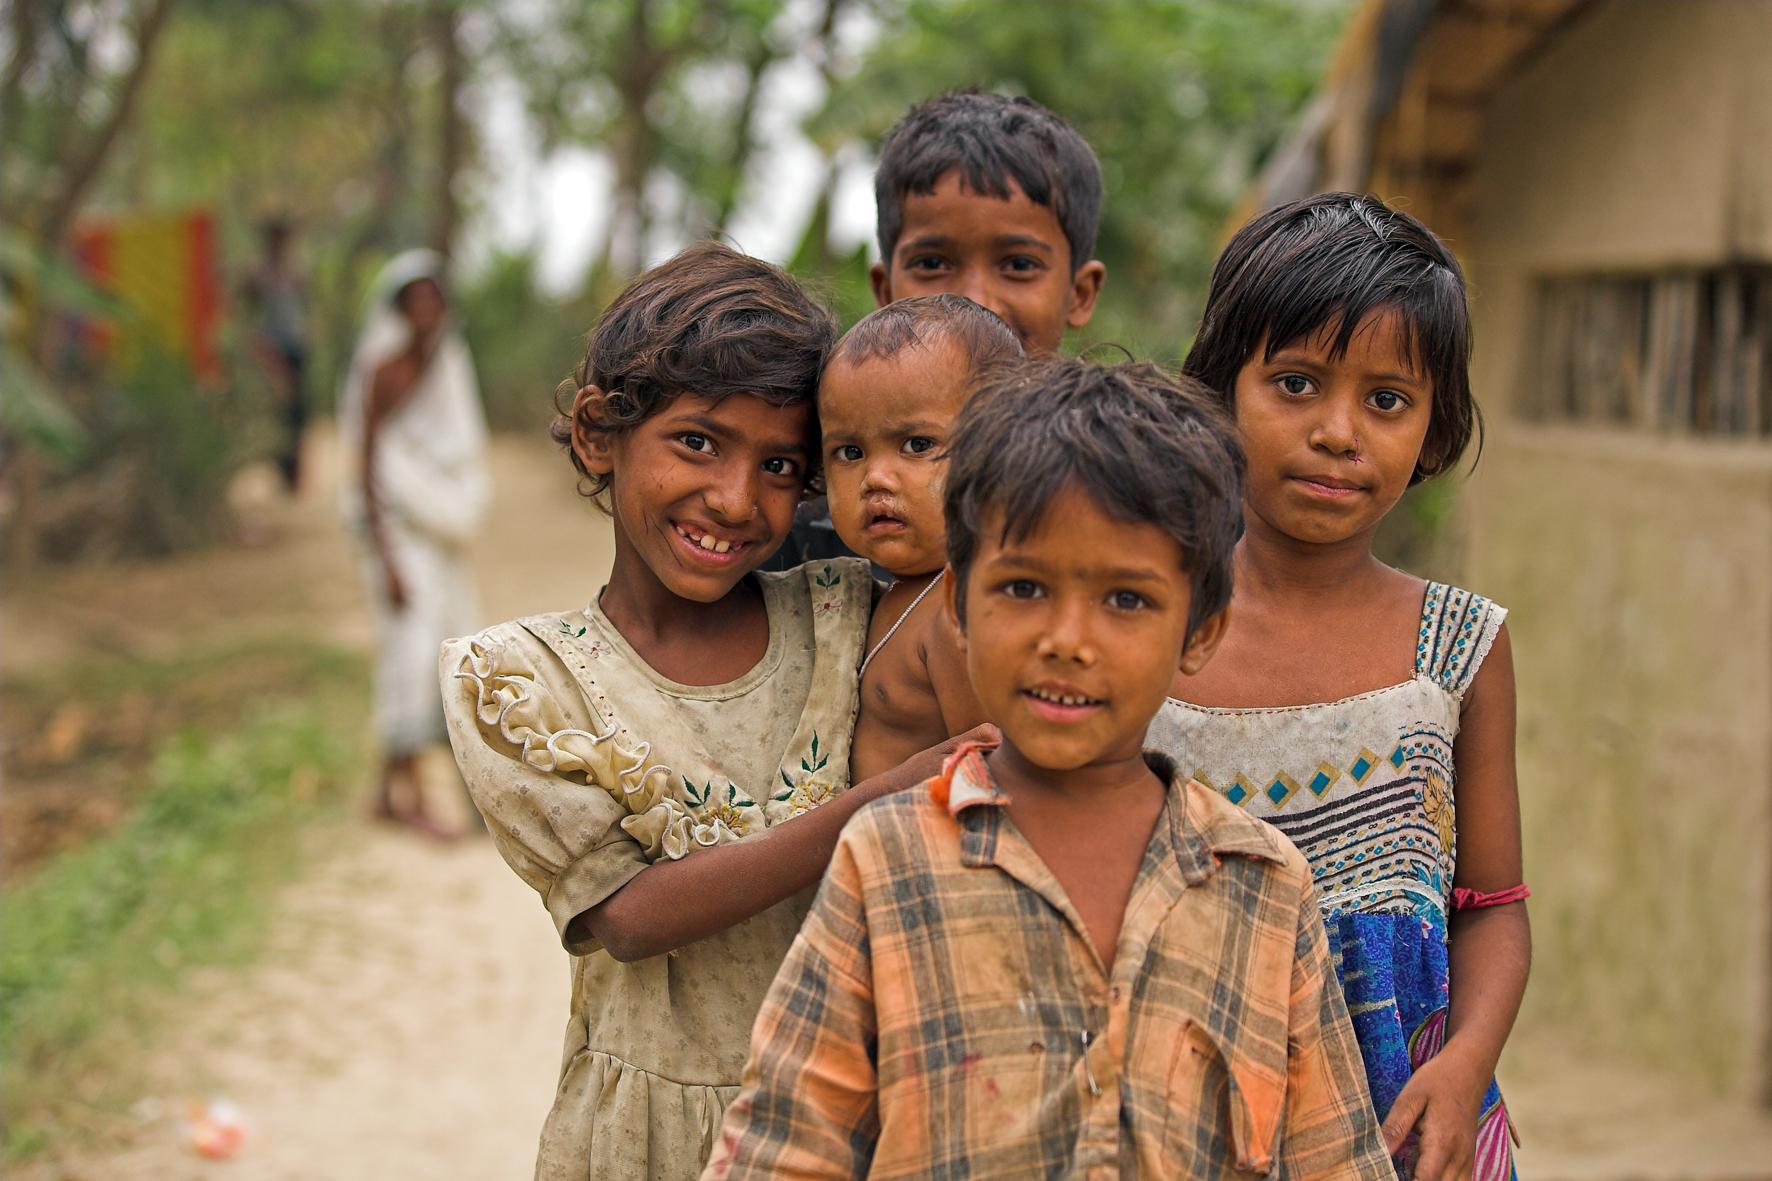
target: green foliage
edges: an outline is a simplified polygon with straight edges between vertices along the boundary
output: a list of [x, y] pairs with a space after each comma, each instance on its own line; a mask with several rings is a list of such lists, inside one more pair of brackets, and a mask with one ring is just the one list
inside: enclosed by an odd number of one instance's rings
[[971, 87], [1028, 95], [1067, 117], [1091, 143], [1102, 161], [1106, 194], [1097, 254], [1109, 267], [1102, 303], [1084, 339], [1121, 342], [1139, 354], [1176, 359], [1188, 344], [1225, 219], [1256, 168], [1282, 137], [1316, 84], [1325, 55], [1349, 6], [1348, 0], [1087, 0], [1054, 6], [1007, 0], [883, 0], [874, 7], [883, 27], [856, 69], [839, 84], [808, 128], [817, 143], [834, 146], [855, 140], [874, 145], [910, 104], [947, 89]]
[[218, 735], [187, 732], [170, 739], [160, 752], [140, 804], [111, 834], [57, 860], [0, 900], [7, 952], [0, 964], [0, 1100], [8, 1114], [5, 1145], [9, 1158], [29, 1153], [49, 1140], [69, 1107], [119, 1098], [111, 1092], [117, 1040], [141, 1038], [144, 1017], [198, 966], [239, 961], [258, 945], [266, 903], [299, 864], [305, 825], [336, 813], [361, 757], [363, 671], [359, 658], [337, 653], [310, 662], [309, 698], [269, 703], [233, 732]]
[[113, 320], [119, 315], [116, 302], [90, 285], [75, 269], [13, 228], [0, 226], [0, 437], [36, 450], [62, 466], [83, 458], [91, 440], [65, 397], [28, 349], [28, 306], [59, 314], [79, 313], [99, 322]]
[[558, 299], [541, 290], [536, 275], [537, 259], [533, 250], [497, 254], [455, 292], [456, 308], [480, 378], [482, 395], [489, 421], [495, 428], [530, 432], [545, 427], [554, 414], [556, 389], [569, 377], [583, 355], [584, 337], [596, 315], [585, 299]]
[[226, 487], [250, 437], [250, 416], [236, 389], [198, 384], [180, 360], [137, 340], [138, 356], [126, 359], [120, 377], [98, 372], [65, 384], [69, 403], [90, 443], [79, 462], [68, 466], [51, 490], [38, 536], [43, 554], [53, 558], [161, 555], [212, 541], [227, 521]]

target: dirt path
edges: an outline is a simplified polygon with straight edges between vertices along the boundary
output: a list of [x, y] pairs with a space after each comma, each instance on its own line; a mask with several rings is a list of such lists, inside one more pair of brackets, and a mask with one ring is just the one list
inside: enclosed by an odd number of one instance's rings
[[[227, 1176], [237, 1181], [528, 1177], [539, 1127], [551, 1101], [567, 1007], [567, 965], [543, 908], [482, 838], [445, 847], [355, 821], [321, 835], [331, 846], [281, 900], [265, 953], [254, 967], [194, 979], [182, 1015], [160, 1035], [147, 1065], [137, 1124], [109, 1151], [38, 1162], [39, 1177], [165, 1180]], [[335, 519], [330, 491], [318, 487], [289, 507], [250, 477], [238, 491], [261, 543], [124, 571], [61, 572], [40, 588], [13, 587], [0, 611], [5, 671], [78, 656], [95, 619], [129, 619], [125, 642], [140, 651], [162, 651], [200, 629], [285, 627], [358, 646], [371, 639], [353, 554]], [[497, 501], [477, 550], [485, 621], [584, 602], [603, 578], [609, 555], [607, 525], [574, 491], [566, 463], [543, 444], [499, 440], [494, 453]], [[234, 1159], [214, 1163], [193, 1154], [184, 1115], [188, 1099], [224, 1095], [242, 1111], [249, 1135]], [[441, 753], [431, 766], [447, 776], [453, 768]]]

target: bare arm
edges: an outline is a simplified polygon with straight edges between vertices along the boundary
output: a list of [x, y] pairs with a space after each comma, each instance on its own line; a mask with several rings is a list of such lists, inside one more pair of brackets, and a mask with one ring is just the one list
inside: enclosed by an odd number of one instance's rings
[[818, 880], [824, 871], [843, 827], [858, 809], [874, 798], [916, 785], [938, 773], [943, 759], [962, 741], [994, 738], [994, 730], [954, 738], [860, 784], [811, 812], [744, 840], [707, 849], [679, 860], [658, 862], [636, 875], [618, 891], [574, 919], [566, 932], [568, 944], [594, 936], [617, 961], [631, 962], [662, 954], [712, 935], [756, 915]]
[[[1449, 932], [1450, 1001], [1443, 1050], [1414, 1073], [1385, 1120], [1385, 1133], [1393, 1152], [1413, 1127], [1420, 1134], [1419, 1181], [1468, 1177], [1472, 1163], [1480, 1106], [1518, 1012], [1530, 967], [1530, 933], [1524, 901], [1505, 905], [1456, 911]], [[1457, 886], [1484, 892], [1500, 892], [1522, 883], [1520, 816], [1515, 765], [1515, 694], [1510, 638], [1504, 626], [1465, 696], [1455, 749], [1458, 843]]]
[[973, 691], [967, 670], [963, 637], [948, 612], [938, 607], [935, 611], [936, 618], [928, 632], [923, 654], [930, 684], [948, 734], [960, 734], [986, 722], [985, 711]]
[[[1458, 836], [1457, 886], [1494, 893], [1523, 882], [1520, 812], [1515, 763], [1515, 693], [1511, 643], [1504, 624], [1466, 695], [1455, 751]], [[1501, 906], [1457, 911], [1452, 918], [1450, 934], [1451, 999], [1444, 1053], [1456, 1053], [1466, 1058], [1484, 1086], [1492, 1076], [1523, 996], [1530, 965], [1530, 934], [1524, 901]]]
[[360, 470], [365, 525], [383, 568], [388, 596], [397, 609], [405, 607], [405, 590], [388, 545], [375, 476], [377, 441], [382, 424], [411, 398], [434, 350], [435, 341], [416, 338], [409, 347], [377, 368], [371, 378], [365, 414]]

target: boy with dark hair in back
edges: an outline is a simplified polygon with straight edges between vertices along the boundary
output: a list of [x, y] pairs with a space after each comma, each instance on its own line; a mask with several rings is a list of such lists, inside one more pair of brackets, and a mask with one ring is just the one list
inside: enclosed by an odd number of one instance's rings
[[[1106, 276], [1106, 265], [1093, 257], [1103, 193], [1100, 166], [1091, 147], [1069, 123], [1031, 99], [971, 91], [945, 93], [910, 109], [886, 135], [875, 174], [877, 234], [882, 259], [870, 269], [878, 307], [911, 296], [949, 293], [966, 296], [1007, 322], [1028, 354], [1055, 353], [1067, 328], [1080, 328], [1089, 322]], [[821, 499], [802, 505], [789, 539], [768, 568], [785, 569], [809, 559], [852, 554], [836, 534]]]
[[985, 382], [965, 408], [948, 453], [946, 606], [963, 643], [972, 688], [1003, 734], [999, 747], [962, 746], [929, 785], [868, 804], [846, 825], [816, 901], [760, 1011], [741, 1090], [729, 1111], [703, 1180], [1119, 1177], [1208, 1181], [1263, 1175], [1299, 1181], [1393, 1178], [1303, 857], [1283, 836], [1142, 746], [1176, 671], [1198, 672], [1223, 636], [1241, 508], [1242, 460], [1231, 423], [1204, 392], [1149, 365], [1050, 360]]
[[881, 255], [870, 274], [878, 305], [908, 296], [946, 292], [964, 295], [997, 314], [1015, 330], [1029, 354], [1056, 352], [1066, 328], [1080, 328], [1089, 322], [1106, 275], [1105, 265], [1093, 257], [1102, 199], [1101, 171], [1093, 150], [1069, 123], [1032, 100], [964, 90], [944, 94], [913, 108], [887, 133], [875, 174], [877, 233]]

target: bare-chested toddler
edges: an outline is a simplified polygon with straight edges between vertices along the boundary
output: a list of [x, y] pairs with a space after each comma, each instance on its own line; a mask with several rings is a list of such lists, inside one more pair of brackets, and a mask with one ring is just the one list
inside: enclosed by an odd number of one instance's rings
[[861, 703], [852, 746], [851, 775], [862, 776], [900, 764], [907, 755], [987, 721], [970, 687], [958, 638], [946, 622], [939, 587], [947, 555], [941, 496], [949, 432], [977, 377], [991, 367], [1020, 357], [1022, 350], [1015, 333], [995, 314], [962, 296], [945, 294], [904, 299], [880, 308], [856, 324], [838, 343], [822, 376], [818, 398], [830, 518], [845, 544], [894, 576], [873, 613], [861, 675]]

